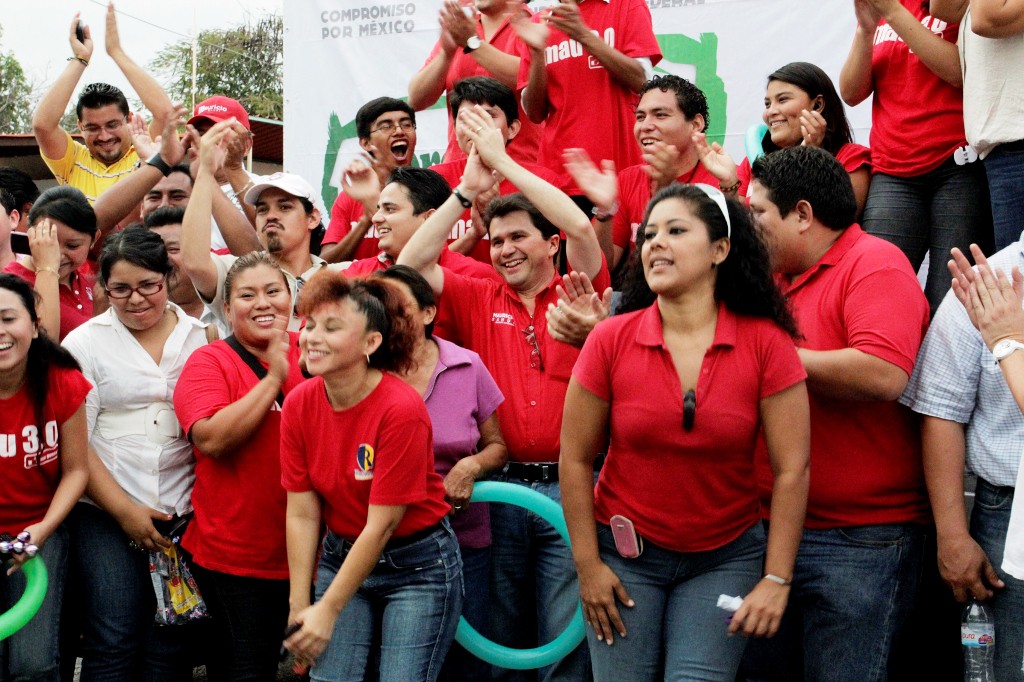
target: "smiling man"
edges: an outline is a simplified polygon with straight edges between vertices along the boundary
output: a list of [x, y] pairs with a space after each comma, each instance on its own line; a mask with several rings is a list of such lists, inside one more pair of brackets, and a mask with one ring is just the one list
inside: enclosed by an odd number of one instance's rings
[[[507, 400], [497, 409], [511, 457], [504, 476], [508, 482], [524, 485], [560, 501], [558, 482], [559, 438], [565, 392], [579, 349], [550, 337], [546, 317], [549, 306], [558, 304], [557, 286], [562, 283], [552, 261], [560, 246], [560, 231], [566, 234], [569, 266], [593, 279], [595, 289], [602, 292], [610, 280], [596, 235], [585, 214], [562, 191], [526, 170], [506, 154], [505, 137], [482, 106], [477, 106], [459, 113], [474, 148], [458, 187], [410, 238], [398, 261], [420, 270], [440, 299], [439, 314], [451, 318], [449, 323], [463, 345], [479, 353]], [[492, 508], [492, 596], [492, 631], [502, 635], [501, 644], [524, 648], [549, 640], [564, 628], [575, 611], [579, 596], [572, 556], [567, 544], [546, 523], [535, 526], [523, 509], [498, 504]], [[495, 170], [523, 192], [493, 199], [483, 216], [490, 239], [490, 262], [502, 281], [461, 276], [437, 263], [453, 224], [478, 194], [491, 186]], [[561, 661], [540, 671], [541, 680], [585, 680], [589, 664], [585, 643]], [[535, 613], [527, 613], [527, 605], [535, 605]]]
[[[33, 132], [40, 148], [41, 156], [59, 183], [75, 187], [82, 191], [91, 203], [123, 177], [134, 170], [139, 161], [132, 144], [129, 124], [132, 116], [125, 95], [116, 87], [103, 83], [91, 83], [81, 91], [76, 107], [79, 128], [85, 144], [77, 142], [59, 124], [74, 90], [93, 56], [93, 42], [90, 29], [84, 26], [84, 39], [80, 41], [76, 34], [77, 14], [70, 27], [69, 41], [72, 53], [64, 70], [40, 102], [32, 118]], [[107, 10], [105, 44], [106, 52], [112, 57], [155, 121], [164, 122], [175, 114], [175, 108], [161, 86], [129, 57], [121, 47], [113, 4]]]
[[[382, 187], [395, 168], [411, 166], [413, 160], [417, 138], [415, 111], [406, 102], [390, 97], [380, 97], [366, 103], [358, 111], [355, 118], [360, 147], [365, 151]], [[331, 211], [330, 221], [323, 239], [321, 255], [329, 262], [375, 257], [378, 251], [376, 230], [370, 231], [372, 217], [377, 211], [376, 198], [360, 201], [343, 192], [337, 198]]]

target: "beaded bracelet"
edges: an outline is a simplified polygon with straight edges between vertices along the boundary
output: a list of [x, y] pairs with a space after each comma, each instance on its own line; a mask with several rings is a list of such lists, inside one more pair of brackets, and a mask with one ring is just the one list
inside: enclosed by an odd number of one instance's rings
[[19, 555], [24, 554], [31, 558], [37, 554], [39, 548], [34, 544], [30, 543], [31, 537], [29, 531], [22, 531], [14, 538], [7, 534], [0, 534], [0, 554], [8, 554]]

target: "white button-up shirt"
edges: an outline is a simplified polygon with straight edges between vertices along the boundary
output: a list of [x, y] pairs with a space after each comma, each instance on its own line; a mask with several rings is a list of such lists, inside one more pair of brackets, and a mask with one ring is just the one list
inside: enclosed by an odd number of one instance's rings
[[[195, 461], [192, 446], [180, 431], [172, 414], [155, 415], [154, 403], [172, 403], [175, 386], [185, 363], [191, 353], [207, 343], [205, 325], [172, 303], [168, 306], [177, 316], [177, 324], [165, 344], [159, 366], [118, 318], [113, 308], [81, 325], [66, 337], [63, 344], [80, 363], [83, 373], [94, 386], [86, 400], [90, 444], [117, 482], [134, 501], [162, 512], [184, 514], [191, 511], [190, 495], [194, 482]], [[115, 428], [104, 428], [103, 412], [120, 418]], [[149, 434], [143, 433], [147, 407], [160, 422], [158, 426], [148, 419]], [[178, 431], [177, 437], [161, 436]]]

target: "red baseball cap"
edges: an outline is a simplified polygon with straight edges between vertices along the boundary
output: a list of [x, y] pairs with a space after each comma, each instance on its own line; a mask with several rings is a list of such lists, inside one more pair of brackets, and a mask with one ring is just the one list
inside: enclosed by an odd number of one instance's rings
[[247, 129], [251, 129], [247, 112], [237, 100], [223, 96], [214, 96], [198, 104], [195, 108], [193, 116], [187, 123], [194, 126], [198, 120], [206, 119], [216, 123], [233, 117]]

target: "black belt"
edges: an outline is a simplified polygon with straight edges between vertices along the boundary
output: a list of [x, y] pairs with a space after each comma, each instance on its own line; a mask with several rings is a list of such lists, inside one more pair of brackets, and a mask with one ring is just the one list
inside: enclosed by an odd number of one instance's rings
[[[558, 462], [510, 462], [504, 467], [504, 472], [507, 478], [512, 478], [527, 482], [555, 482], [559, 481]], [[594, 459], [594, 471], [600, 471], [604, 462], [605, 454], [601, 453]]]
[[996, 146], [996, 149], [1011, 152], [1015, 152], [1024, 151], [1024, 139], [1016, 141], [1001, 143]]
[[415, 532], [409, 535], [397, 538], [392, 537], [386, 545], [383, 551], [389, 551], [405, 547], [420, 541], [443, 529], [443, 523], [439, 522], [431, 526]]

